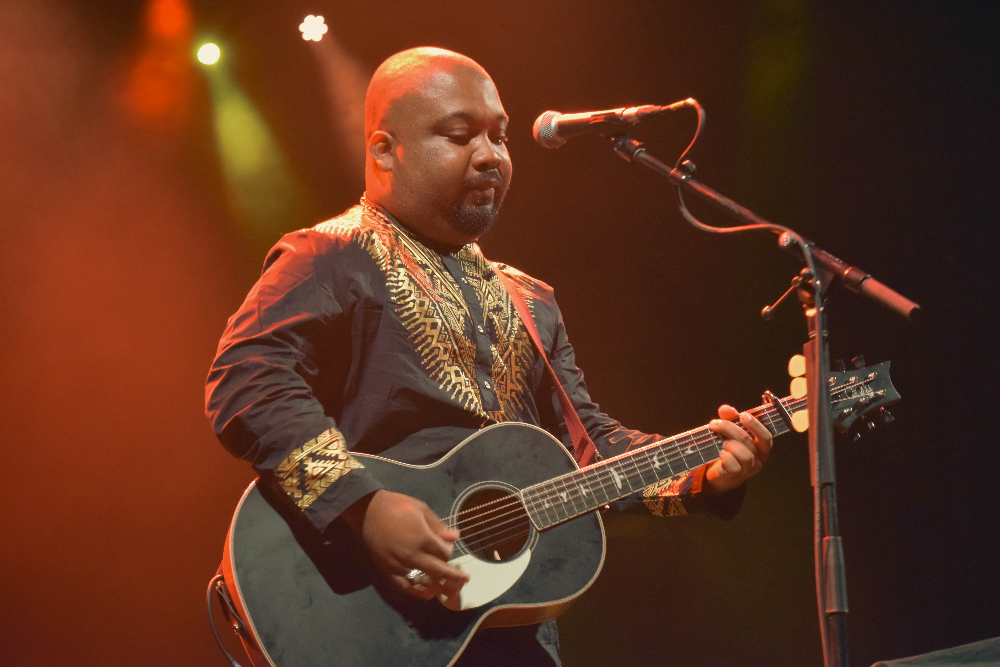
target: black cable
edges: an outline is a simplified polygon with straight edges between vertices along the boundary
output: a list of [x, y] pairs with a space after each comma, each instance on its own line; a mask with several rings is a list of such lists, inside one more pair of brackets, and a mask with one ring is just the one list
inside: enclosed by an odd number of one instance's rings
[[[787, 227], [769, 222], [726, 227], [718, 227], [706, 224], [697, 219], [688, 209], [684, 200], [682, 192], [683, 181], [676, 186], [680, 213], [692, 226], [705, 232], [717, 234], [733, 233], [756, 230], [769, 230], [779, 235], [786, 234], [799, 248], [811, 275], [816, 290], [820, 291], [823, 287], [820, 282], [821, 276], [816, 270], [810, 250], [810, 245], [796, 233]], [[677, 160], [674, 169], [679, 169], [684, 159], [691, 150], [700, 136], [704, 125], [706, 115], [702, 106], [695, 99], [689, 98], [690, 105], [697, 111], [698, 121], [695, 133], [690, 143]]]
[[[798, 246], [810, 273], [817, 303], [821, 303], [824, 286], [821, 284], [822, 277], [816, 270], [811, 250], [811, 245], [791, 229], [769, 222], [726, 227], [717, 227], [705, 224], [699, 220], [688, 210], [682, 194], [683, 181], [676, 186], [680, 212], [691, 225], [705, 232], [716, 234], [734, 233], [757, 230], [768, 230], [780, 235], [785, 235]], [[814, 565], [822, 649], [825, 663], [827, 661], [830, 641], [827, 627], [825, 610], [826, 604], [824, 583], [821, 577], [822, 567], [822, 486], [818, 482], [814, 487]], [[698, 115], [698, 123], [693, 139], [675, 163], [675, 170], [680, 169], [684, 159], [699, 137], [704, 125], [705, 113], [700, 104], [692, 98], [691, 102]]]
[[208, 618], [213, 634], [220, 649], [224, 655], [233, 667], [242, 667], [231, 655], [224, 645], [218, 632], [214, 621], [211, 602], [213, 589], [220, 598], [220, 604], [223, 608], [223, 612], [228, 615], [225, 605], [222, 599], [222, 593], [216, 588], [220, 585], [225, 586], [223, 574], [216, 574], [210, 581], [208, 587], [206, 597], [206, 602]]

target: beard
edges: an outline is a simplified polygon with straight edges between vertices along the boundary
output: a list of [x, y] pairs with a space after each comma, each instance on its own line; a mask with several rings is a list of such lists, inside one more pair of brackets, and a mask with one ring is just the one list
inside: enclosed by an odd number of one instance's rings
[[490, 205], [463, 207], [461, 202], [453, 204], [449, 207], [446, 215], [449, 225], [456, 230], [474, 237], [478, 237], [490, 229], [495, 222], [499, 214], [500, 202], [495, 200]]
[[479, 179], [467, 184], [470, 188], [487, 182], [495, 184], [494, 197], [490, 204], [479, 205], [465, 204], [464, 198], [451, 204], [448, 208], [446, 214], [449, 225], [454, 229], [470, 236], [477, 237], [486, 232], [496, 221], [506, 190], [500, 172], [494, 169], [482, 174]]

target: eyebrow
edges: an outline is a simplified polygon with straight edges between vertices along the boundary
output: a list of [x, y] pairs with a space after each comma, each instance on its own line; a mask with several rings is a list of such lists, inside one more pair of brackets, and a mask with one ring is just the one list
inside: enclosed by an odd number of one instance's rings
[[[476, 120], [475, 114], [465, 111], [456, 111], [446, 115], [438, 120], [435, 125], [447, 123], [449, 121], [455, 119]], [[509, 117], [505, 114], [499, 114], [493, 119], [496, 121], [501, 121], [509, 123]]]

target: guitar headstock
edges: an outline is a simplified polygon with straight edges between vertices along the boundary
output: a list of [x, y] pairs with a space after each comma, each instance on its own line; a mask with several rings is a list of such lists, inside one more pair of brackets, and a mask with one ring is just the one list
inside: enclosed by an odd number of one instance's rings
[[857, 425], [870, 430], [874, 427], [876, 418], [885, 424], [893, 420], [886, 407], [900, 400], [900, 396], [892, 384], [889, 372], [890, 361], [887, 361], [876, 365], [847, 371], [833, 371], [829, 380], [829, 389], [831, 414], [835, 427], [842, 433]]

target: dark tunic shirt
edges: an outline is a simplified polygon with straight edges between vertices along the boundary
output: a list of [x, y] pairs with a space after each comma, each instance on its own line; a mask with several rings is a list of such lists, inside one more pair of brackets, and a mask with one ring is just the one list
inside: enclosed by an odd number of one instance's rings
[[[321, 532], [349, 505], [382, 486], [350, 452], [377, 454], [408, 463], [434, 462], [474, 430], [496, 422], [518, 421], [540, 426], [572, 448], [551, 379], [495, 271], [502, 271], [512, 279], [527, 303], [554, 370], [601, 455], [607, 457], [651, 443], [660, 436], [629, 430], [603, 413], [590, 398], [550, 286], [508, 266], [488, 262], [474, 243], [458, 248], [441, 247], [402, 226], [364, 198], [360, 205], [317, 227], [285, 235], [268, 254], [261, 277], [227, 325], [208, 378], [206, 411], [221, 441], [234, 454], [251, 462], [256, 471], [287, 494]], [[700, 492], [703, 468], [681, 478], [651, 486], [623, 505], [641, 507], [659, 516], [706, 510]], [[728, 515], [735, 509], [732, 497], [727, 502], [707, 509]]]
[[[551, 379], [496, 272], [505, 272], [526, 301], [553, 369], [601, 456], [610, 457], [651, 443], [661, 436], [629, 430], [603, 413], [590, 398], [551, 287], [508, 266], [487, 261], [475, 244], [454, 248], [442, 247], [408, 229], [363, 198], [361, 204], [325, 223], [284, 236], [266, 257], [262, 275], [226, 328], [208, 378], [205, 409], [221, 441], [233, 454], [250, 461], [265, 483], [286, 493], [318, 531], [324, 531], [347, 506], [383, 486], [351, 452], [364, 452], [418, 465], [436, 461], [471, 433], [492, 423], [518, 421], [541, 427], [573, 448]], [[469, 667], [559, 665], [558, 639], [553, 620], [536, 627], [483, 629], [468, 646], [459, 663]], [[637, 508], [661, 516], [707, 511], [725, 516], [734, 514], [741, 502], [743, 489], [720, 496], [701, 495], [703, 467], [683, 476], [656, 484], [617, 504], [619, 509]]]

